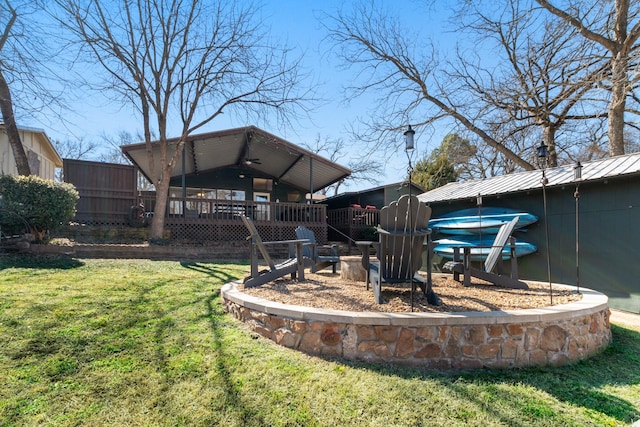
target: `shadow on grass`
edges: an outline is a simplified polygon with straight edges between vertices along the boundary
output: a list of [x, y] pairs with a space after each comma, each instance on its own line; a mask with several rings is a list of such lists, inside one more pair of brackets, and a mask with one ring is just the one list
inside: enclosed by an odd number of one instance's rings
[[220, 264], [193, 262], [181, 261], [180, 264], [182, 267], [206, 274], [211, 277], [216, 278], [222, 281], [222, 283], [227, 283], [239, 278], [235, 276], [224, 272], [223, 272], [216, 268]]
[[[519, 425], [524, 424], [496, 406], [492, 405], [493, 401], [510, 402], [518, 408], [515, 412], [519, 411], [530, 418], [555, 416], [552, 412], [546, 413], [544, 402], [532, 400], [526, 388], [531, 388], [545, 392], [559, 401], [577, 407], [586, 408], [613, 418], [623, 423], [630, 424], [640, 419], [640, 410], [631, 402], [615, 395], [615, 391], [607, 392], [607, 387], [640, 385], [640, 372], [637, 368], [640, 363], [640, 332], [618, 326], [612, 325], [613, 342], [601, 353], [591, 358], [563, 367], [554, 367], [492, 370], [464, 371], [456, 373], [427, 371], [417, 368], [405, 368], [386, 365], [373, 365], [360, 362], [341, 362], [358, 369], [370, 369], [382, 375], [396, 376], [405, 379], [425, 379], [438, 381], [454, 395], [478, 405], [509, 425]], [[514, 391], [514, 386], [525, 386], [520, 395]], [[487, 401], [486, 391], [493, 396]], [[475, 392], [482, 389], [482, 396]]]
[[59, 269], [61, 270], [77, 268], [83, 266], [83, 262], [68, 256], [54, 255], [13, 254], [4, 254], [0, 253], [0, 270], [11, 268], [22, 268], [45, 269]]
[[[234, 364], [228, 361], [235, 356], [226, 353], [223, 343], [223, 333], [221, 330], [221, 323], [225, 317], [226, 313], [219, 304], [220, 294], [219, 290], [210, 295], [206, 300], [207, 314], [213, 334], [213, 347], [216, 354], [216, 364], [215, 368], [221, 379], [220, 385], [224, 390], [224, 403], [223, 407], [230, 408], [234, 411], [241, 425], [268, 425], [266, 421], [253, 410], [244, 405], [240, 396], [242, 392], [238, 384], [232, 379], [232, 373], [236, 370], [230, 366]], [[217, 310], [215, 301], [219, 301]]]

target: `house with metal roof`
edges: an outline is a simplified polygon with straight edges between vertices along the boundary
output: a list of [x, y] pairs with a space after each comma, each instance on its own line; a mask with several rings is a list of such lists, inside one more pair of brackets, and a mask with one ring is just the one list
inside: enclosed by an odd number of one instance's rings
[[[549, 250], [551, 281], [596, 289], [608, 295], [612, 307], [636, 313], [640, 313], [640, 265], [637, 260], [640, 247], [640, 152], [583, 163], [581, 180], [574, 179], [574, 164], [545, 169], [544, 173], [548, 181], [544, 188], [547, 201], [546, 213], [544, 208], [542, 174], [541, 170], [523, 172], [472, 181], [450, 183], [420, 195], [419, 199], [430, 205], [433, 210], [433, 218], [461, 209], [489, 207], [512, 208], [538, 215], [539, 221], [525, 229], [517, 231], [515, 235], [537, 246], [539, 252], [519, 259], [520, 276], [527, 280], [548, 281], [547, 252]], [[546, 244], [546, 226], [549, 230], [549, 248]], [[482, 197], [478, 207], [478, 196]]]

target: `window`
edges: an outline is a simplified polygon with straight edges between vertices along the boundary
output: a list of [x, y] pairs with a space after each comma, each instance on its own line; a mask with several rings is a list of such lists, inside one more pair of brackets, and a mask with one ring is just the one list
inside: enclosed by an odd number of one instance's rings
[[272, 179], [260, 178], [253, 178], [253, 190], [257, 192], [271, 192], [273, 187], [273, 181]]
[[[195, 212], [200, 215], [223, 211], [235, 211], [240, 208], [227, 204], [220, 204], [206, 201], [211, 200], [231, 200], [244, 201], [246, 196], [246, 192], [242, 190], [224, 189], [190, 188], [186, 188], [186, 196], [188, 200], [184, 201], [180, 200], [170, 200], [169, 214], [183, 215], [183, 209], [188, 213]], [[182, 188], [176, 187], [170, 187], [170, 198], [182, 198]], [[201, 201], [192, 199], [203, 199]]]

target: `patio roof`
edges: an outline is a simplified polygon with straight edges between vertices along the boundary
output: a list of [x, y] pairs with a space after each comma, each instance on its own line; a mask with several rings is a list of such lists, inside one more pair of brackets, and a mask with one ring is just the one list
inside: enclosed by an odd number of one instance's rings
[[[245, 172], [255, 171], [306, 192], [314, 192], [326, 187], [350, 175], [350, 170], [254, 126], [245, 127], [189, 136], [184, 147], [184, 164], [181, 155], [171, 177], [180, 177], [183, 173], [183, 165], [185, 176], [201, 174], [224, 168], [235, 167]], [[145, 143], [121, 146], [122, 151], [141, 171], [150, 182], [152, 175], [148, 163]], [[169, 156], [174, 153], [179, 138], [169, 139]], [[155, 158], [159, 159], [159, 143], [155, 140], [152, 144]], [[160, 166], [156, 166], [157, 174]]]

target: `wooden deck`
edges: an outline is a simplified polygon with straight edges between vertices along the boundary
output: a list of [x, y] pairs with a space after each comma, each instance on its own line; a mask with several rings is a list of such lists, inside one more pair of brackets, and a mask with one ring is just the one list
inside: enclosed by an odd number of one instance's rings
[[[314, 231], [319, 243], [323, 244], [327, 242], [326, 205], [271, 202], [259, 202], [239, 200], [222, 200], [195, 198], [177, 198], [169, 197], [164, 226], [171, 231], [171, 240], [196, 242], [205, 241], [225, 241], [244, 240], [248, 233], [240, 218], [242, 214], [252, 218], [264, 240], [287, 240], [296, 238], [295, 228], [301, 224]], [[75, 220], [80, 223], [90, 225], [123, 226], [134, 226], [131, 215], [132, 208], [143, 204], [146, 214], [151, 218], [155, 212], [155, 198], [151, 195], [143, 195], [135, 200], [129, 199], [128, 203], [112, 204], [112, 209], [99, 209], [93, 210], [86, 207], [108, 205], [105, 201], [96, 199], [93, 203], [84, 203], [82, 211], [79, 207]]]

